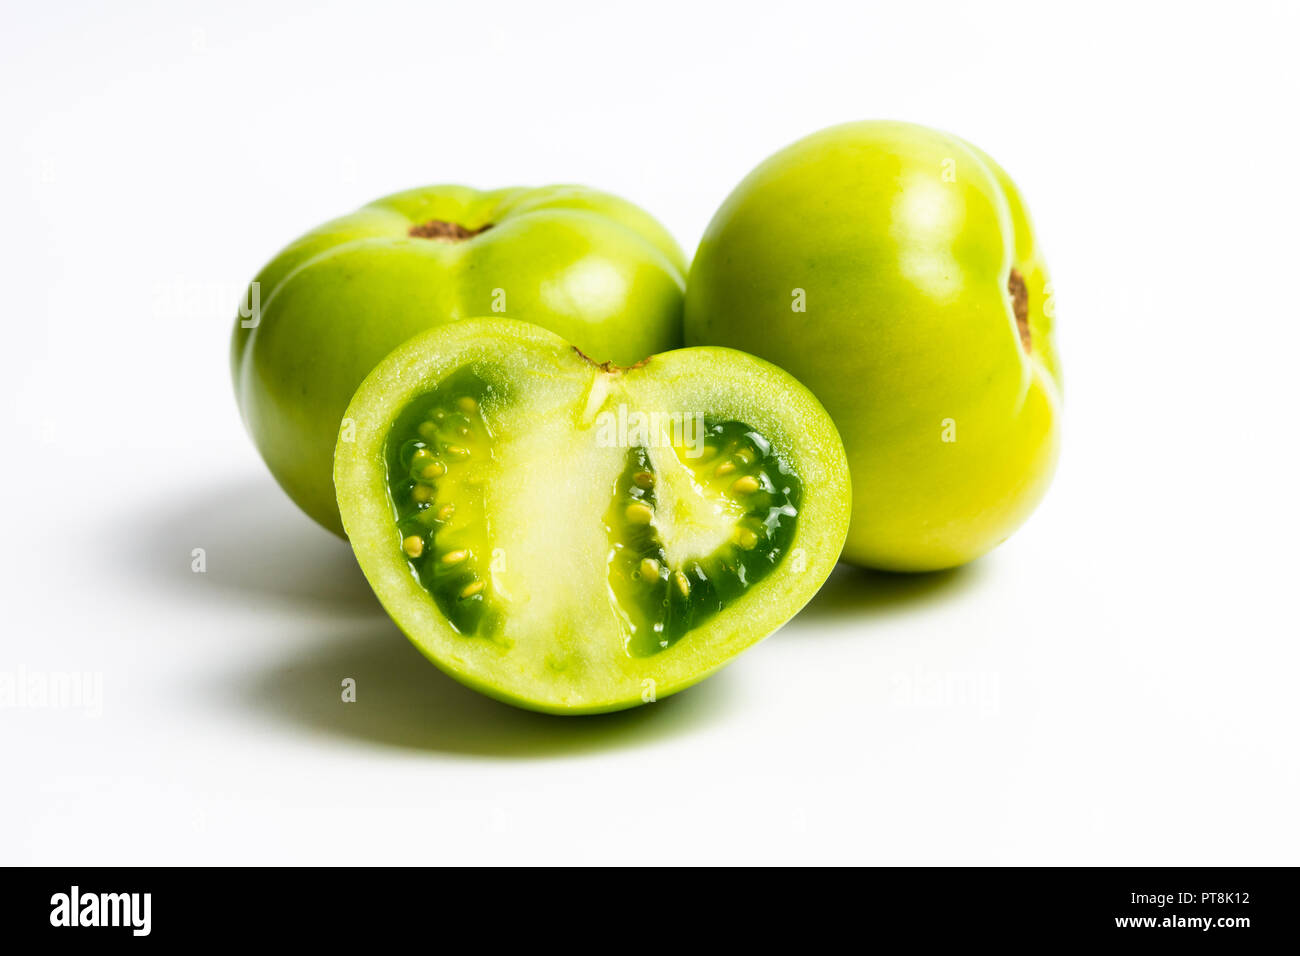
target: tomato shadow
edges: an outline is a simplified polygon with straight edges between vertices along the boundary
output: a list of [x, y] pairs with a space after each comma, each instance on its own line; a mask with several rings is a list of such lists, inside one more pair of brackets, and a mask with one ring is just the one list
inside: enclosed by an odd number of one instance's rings
[[[314, 733], [396, 748], [467, 756], [537, 758], [623, 747], [678, 735], [708, 722], [724, 710], [730, 691], [725, 673], [672, 697], [630, 710], [602, 715], [563, 717], [526, 711], [492, 700], [452, 680], [427, 661], [389, 621], [356, 636], [336, 638], [305, 658], [300, 654], [278, 666], [224, 680], [212, 690], [228, 703], [233, 698], [241, 710]], [[344, 681], [354, 681], [355, 701], [344, 702]]]
[[974, 587], [984, 575], [983, 562], [978, 561], [958, 568], [922, 573], [898, 573], [866, 570], [843, 563], [839, 564], [822, 587], [800, 614], [800, 618], [810, 621], [833, 622], [839, 619], [860, 619], [904, 613], [918, 605], [938, 603], [954, 599]]
[[[155, 502], [145, 511], [114, 516], [104, 530], [116, 557], [109, 571], [182, 605], [186, 612], [222, 616], [222, 609], [236, 607], [245, 621], [251, 613], [282, 639], [283, 649], [268, 662], [264, 652], [248, 667], [244, 653], [232, 648], [232, 669], [200, 684], [218, 709], [277, 728], [290, 728], [367, 744], [460, 755], [530, 758], [632, 745], [683, 732], [715, 716], [727, 698], [726, 675], [715, 676], [705, 685], [648, 706], [609, 715], [567, 718], [528, 712], [494, 701], [452, 680], [423, 658], [388, 618], [358, 568], [348, 545], [304, 516], [270, 479], [251, 479], [215, 484]], [[346, 677], [356, 681], [356, 702], [343, 703], [341, 685]], [[202, 548], [203, 572], [194, 571], [193, 549]]]
[[[365, 581], [346, 542], [322, 528], [298, 510], [272, 480], [251, 478], [207, 487], [152, 503], [147, 510], [121, 517], [109, 530], [117, 559], [112, 570], [184, 599], [217, 603], [238, 599], [244, 607], [266, 605], [296, 608], [318, 615], [382, 616], [382, 610]], [[202, 571], [195, 571], [195, 561], [202, 561]]]

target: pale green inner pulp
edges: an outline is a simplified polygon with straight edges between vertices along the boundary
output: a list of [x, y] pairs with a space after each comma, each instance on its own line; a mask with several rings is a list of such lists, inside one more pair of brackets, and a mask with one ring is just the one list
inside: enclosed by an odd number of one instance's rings
[[[473, 366], [445, 377], [436, 389], [409, 404], [392, 427], [387, 444], [388, 483], [395, 519], [394, 543], [453, 628], [465, 637], [511, 647], [524, 642], [552, 642], [548, 665], [563, 670], [578, 653], [586, 666], [603, 657], [647, 657], [670, 647], [752, 588], [780, 564], [793, 541], [802, 486], [786, 459], [764, 436], [740, 422], [711, 422], [703, 411], [640, 407], [623, 373], [594, 371], [586, 383], [539, 369], [517, 388], [489, 366]], [[569, 640], [584, 634], [589, 641], [580, 649]], [[605, 635], [593, 649], [590, 636]]]

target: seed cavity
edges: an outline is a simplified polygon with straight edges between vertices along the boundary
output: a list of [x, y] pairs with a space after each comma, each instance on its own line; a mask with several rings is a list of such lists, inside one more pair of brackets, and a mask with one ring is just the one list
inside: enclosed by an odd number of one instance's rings
[[412, 401], [391, 427], [386, 452], [390, 493], [395, 510], [400, 554], [453, 629], [467, 637], [500, 640], [502, 610], [494, 599], [487, 557], [493, 553], [481, 492], [481, 469], [493, 461], [493, 434], [487, 413], [508, 394], [481, 378], [475, 368], [467, 366], [451, 374], [433, 391]]
[[[706, 424], [706, 441], [701, 456], [679, 448], [677, 458], [695, 477], [679, 483], [656, 471], [646, 448], [629, 449], [624, 471], [615, 483], [604, 523], [611, 546], [607, 558], [610, 605], [625, 628], [625, 651], [632, 657], [652, 656], [674, 645], [776, 570], [791, 546], [797, 522], [801, 483], [783, 457], [773, 450], [767, 439], [740, 422]], [[656, 499], [665, 494], [716, 495], [725, 515], [741, 510], [726, 539], [715, 551], [671, 564], [654, 518], [664, 503]]]

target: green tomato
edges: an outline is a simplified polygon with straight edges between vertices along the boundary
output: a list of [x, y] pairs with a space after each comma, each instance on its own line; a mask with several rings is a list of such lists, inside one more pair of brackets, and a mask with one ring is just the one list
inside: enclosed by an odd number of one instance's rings
[[686, 341], [744, 349], [779, 364], [811, 389], [833, 416], [847, 448], [853, 483], [854, 512], [844, 558], [859, 565], [888, 570], [925, 571], [962, 565], [1004, 541], [1034, 509], [1050, 483], [1059, 447], [1061, 375], [1053, 334], [1052, 287], [1024, 205], [1010, 178], [987, 155], [958, 137], [915, 125], [864, 121], [823, 130], [782, 150], [757, 167], [723, 203], [705, 233], [689, 276], [686, 306]]
[[782, 370], [745, 353], [713, 347], [661, 353], [628, 368], [595, 363], [550, 332], [521, 322], [471, 318], [430, 330], [401, 345], [368, 376], [349, 405], [335, 456], [335, 482], [344, 525], [363, 572], [395, 622], [431, 661], [455, 678], [486, 694], [525, 708], [569, 715], [617, 710], [664, 698], [708, 676], [798, 613], [835, 567], [848, 528], [850, 490], [844, 450], [829, 416], [812, 395]]
[[276, 479], [299, 506], [325, 527], [342, 534], [331, 477], [333, 451], [343, 413], [359, 383], [384, 356], [409, 337], [431, 327], [479, 313], [524, 318], [561, 334], [595, 358], [630, 364], [650, 354], [680, 345], [685, 259], [672, 237], [648, 214], [620, 198], [573, 185], [482, 192], [459, 186], [437, 186], [395, 194], [321, 226], [289, 245], [257, 275], [232, 340], [234, 388], [246, 425]]

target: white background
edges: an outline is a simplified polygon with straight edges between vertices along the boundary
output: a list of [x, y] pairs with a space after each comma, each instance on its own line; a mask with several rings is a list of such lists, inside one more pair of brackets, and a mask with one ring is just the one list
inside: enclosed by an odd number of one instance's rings
[[[1278, 864], [1300, 862], [1297, 674], [1297, 214], [1300, 210], [1295, 5], [1223, 4], [1215, 14], [1188, 5], [818, 4], [409, 3], [23, 4], [4, 1], [0, 194], [4, 303], [0, 671], [17, 676], [89, 671], [103, 679], [101, 709], [0, 708], [0, 862], [59, 864], [298, 862], [733, 862]], [[1031, 521], [996, 553], [957, 573], [898, 579], [840, 569], [802, 616], [711, 681], [655, 706], [607, 718], [565, 720], [520, 712], [474, 695], [427, 666], [379, 610], [344, 543], [310, 523], [277, 489], [241, 428], [228, 379], [227, 338], [245, 282], [279, 247], [310, 226], [393, 190], [445, 180], [487, 187], [575, 180], [626, 195], [660, 217], [691, 252], [715, 208], [748, 169], [784, 144], [831, 123], [879, 116], [945, 127], [980, 144], [1010, 170], [1028, 199], [1053, 270], [1067, 384], [1065, 448], [1054, 489]], [[338, 703], [341, 678], [358, 680], [358, 703]], [[208, 573], [191, 573], [192, 548], [207, 549]]]

